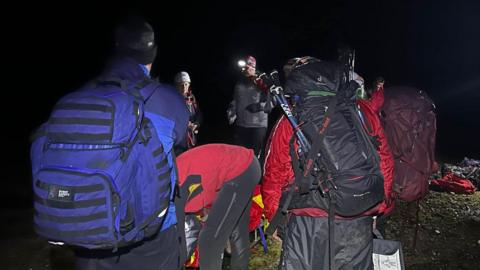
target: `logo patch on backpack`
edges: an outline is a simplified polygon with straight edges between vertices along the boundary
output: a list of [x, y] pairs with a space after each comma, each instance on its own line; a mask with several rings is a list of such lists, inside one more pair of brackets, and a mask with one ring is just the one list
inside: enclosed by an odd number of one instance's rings
[[71, 188], [62, 186], [55, 185], [51, 185], [49, 186], [48, 195], [48, 199], [59, 201], [65, 201], [70, 202], [74, 200], [74, 194]]

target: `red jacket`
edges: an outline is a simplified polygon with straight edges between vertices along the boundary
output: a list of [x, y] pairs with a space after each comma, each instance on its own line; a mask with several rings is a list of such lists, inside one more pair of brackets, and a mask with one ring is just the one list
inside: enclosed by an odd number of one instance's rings
[[[294, 173], [292, 168], [291, 159], [289, 151], [290, 147], [289, 143], [292, 136], [294, 136], [293, 130], [288, 120], [284, 115], [277, 122], [271, 133], [269, 138], [264, 166], [264, 172], [261, 189], [265, 210], [265, 215], [268, 220], [272, 219], [278, 208], [280, 199], [283, 191], [291, 184], [294, 182]], [[319, 217], [324, 217], [329, 216], [327, 212], [318, 208], [306, 208], [302, 209], [295, 209], [290, 212], [296, 215]], [[295, 148], [298, 149], [298, 145], [295, 139]]]
[[379, 118], [379, 113], [384, 101], [384, 89], [382, 87], [373, 93], [371, 98], [367, 100], [358, 100], [358, 104], [367, 121], [366, 122], [367, 126], [365, 129], [370, 136], [376, 137], [379, 143], [379, 147], [378, 151], [380, 158], [380, 168], [384, 178], [384, 187], [385, 199], [378, 207], [378, 214], [389, 214], [394, 208], [394, 201], [392, 198], [392, 192], [394, 172], [394, 162], [392, 153], [389, 147], [387, 138]]
[[[282, 192], [290, 184], [294, 182], [294, 177], [289, 150], [289, 143], [292, 136], [294, 136], [293, 130], [287, 118], [283, 115], [277, 122], [271, 133], [267, 147], [262, 184], [262, 195], [267, 219], [271, 220], [277, 210]], [[385, 182], [384, 186], [387, 199], [390, 197], [391, 189], [393, 178], [393, 159], [389, 150], [377, 113], [383, 102], [383, 90], [375, 93], [370, 101], [361, 102], [361, 106], [367, 111], [364, 115], [370, 123], [371, 121], [372, 131], [371, 135], [379, 137], [380, 143], [381, 169], [385, 176]], [[292, 209], [293, 214], [297, 215], [319, 217], [324, 217], [329, 216], [327, 212], [318, 208]], [[387, 203], [383, 201], [380, 205], [364, 214], [372, 214], [376, 212], [384, 213], [387, 209]], [[388, 209], [390, 212], [393, 208]], [[298, 147], [296, 143], [294, 147]]]
[[282, 116], [277, 122], [272, 130], [267, 143], [265, 161], [263, 171], [264, 171], [261, 188], [262, 198], [264, 203], [265, 215], [268, 220], [271, 220], [278, 209], [279, 203], [282, 193], [287, 186], [294, 181], [294, 174], [291, 163], [291, 158], [289, 152], [289, 143], [290, 139], [293, 135], [293, 131], [291, 126], [286, 117]]
[[188, 176], [197, 175], [201, 176], [201, 186], [203, 190], [200, 194], [191, 199], [185, 206], [185, 213], [196, 213], [202, 209], [211, 207], [224, 183], [229, 181], [238, 176], [246, 170], [252, 162], [254, 157], [253, 150], [238, 146], [223, 144], [208, 144], [193, 148], [181, 154], [177, 159], [177, 163], [179, 178], [179, 185], [182, 186]]

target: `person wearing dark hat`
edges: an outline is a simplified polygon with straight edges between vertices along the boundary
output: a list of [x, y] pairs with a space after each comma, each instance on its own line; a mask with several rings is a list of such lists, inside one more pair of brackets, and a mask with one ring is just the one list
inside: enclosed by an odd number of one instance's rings
[[256, 76], [256, 59], [252, 56], [248, 56], [245, 62], [245, 66], [241, 68], [243, 75], [234, 87], [234, 97], [228, 108], [227, 113], [229, 124], [235, 123], [234, 143], [254, 150], [254, 153], [258, 156], [262, 152], [268, 124], [268, 115], [273, 106], [267, 93], [263, 92], [256, 87], [253, 81]]
[[189, 114], [183, 98], [173, 86], [169, 86], [156, 82], [150, 78], [150, 71], [157, 53], [157, 48], [153, 27], [140, 17], [130, 17], [118, 25], [115, 31], [115, 47], [111, 58], [103, 72], [97, 80], [103, 80], [112, 79], [132, 85], [138, 85], [143, 82], [157, 85], [149, 96], [145, 98], [144, 114], [152, 123], [163, 146], [163, 152], [166, 157], [163, 166], [168, 167], [168, 173], [158, 177], [164, 177], [170, 181], [170, 196], [171, 202], [162, 226], [156, 234], [131, 246], [121, 247], [116, 250], [76, 250], [76, 269], [98, 270], [107, 269], [158, 269], [175, 270], [180, 269], [181, 254], [175, 207], [173, 202], [176, 180], [176, 168], [173, 151], [173, 147], [184, 142], [188, 124]]

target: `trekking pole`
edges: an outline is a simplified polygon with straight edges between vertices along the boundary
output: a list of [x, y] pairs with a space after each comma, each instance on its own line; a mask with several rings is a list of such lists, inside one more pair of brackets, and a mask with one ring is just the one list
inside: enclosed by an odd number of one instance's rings
[[[251, 77], [253, 83], [259, 87], [263, 91], [273, 94], [273, 97], [276, 103], [280, 104], [283, 111], [290, 123], [298, 139], [301, 150], [304, 154], [310, 150], [311, 146], [302, 131], [301, 131], [296, 119], [294, 118], [288, 103], [283, 93], [283, 88], [281, 87], [279, 78], [278, 71], [274, 70], [268, 75], [266, 73], [262, 73], [256, 70], [255, 75]], [[241, 69], [243, 73], [246, 70], [247, 62], [243, 60], [238, 61], [238, 65]]]
[[353, 77], [355, 65], [355, 50], [353, 50], [350, 55], [349, 64], [349, 80], [353, 80]]
[[265, 235], [263, 230], [262, 225], [259, 225], [258, 229], [259, 231], [261, 241], [263, 248], [265, 254], [268, 253], [268, 248]]
[[263, 250], [265, 254], [268, 253], [268, 248], [266, 240], [265, 234], [262, 227], [264, 225], [260, 224], [255, 231], [256, 234], [257, 230], [258, 230], [260, 237], [250, 244], [250, 248], [254, 248], [258, 243], [261, 243], [263, 248]]
[[263, 72], [254, 79], [254, 83], [263, 91], [267, 91], [272, 94], [274, 99], [277, 104], [279, 104], [284, 113], [291, 125], [298, 140], [301, 149], [303, 153], [307, 153], [310, 150], [311, 146], [304, 134], [301, 130], [299, 125], [297, 122], [283, 93], [283, 89], [280, 84], [278, 75], [278, 71], [274, 70], [268, 75]]

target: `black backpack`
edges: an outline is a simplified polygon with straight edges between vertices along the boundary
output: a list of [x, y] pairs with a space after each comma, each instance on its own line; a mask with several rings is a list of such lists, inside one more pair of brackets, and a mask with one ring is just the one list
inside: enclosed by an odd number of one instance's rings
[[[374, 145], [374, 140], [364, 130], [363, 118], [356, 104], [355, 93], [359, 86], [356, 82], [345, 79], [351, 72], [343, 64], [332, 62], [324, 62], [314, 58], [308, 57], [299, 59], [286, 81], [284, 93], [301, 98], [292, 115], [279, 85], [277, 73], [273, 71], [270, 76], [261, 75], [257, 84], [273, 93], [283, 109], [294, 130], [295, 134], [290, 141], [290, 154], [296, 182], [282, 196], [279, 209], [271, 221], [266, 233], [273, 234], [280, 223], [284, 223], [287, 216], [287, 209], [318, 208], [328, 210], [329, 250], [329, 261], [330, 269], [335, 269], [334, 257], [335, 253], [334, 234], [334, 214], [350, 217], [357, 216], [374, 207], [384, 199], [384, 183], [380, 168], [380, 159]], [[294, 143], [295, 136], [299, 139], [300, 148], [296, 151]]]
[[365, 132], [361, 118], [361, 114], [356, 105], [355, 95], [358, 85], [355, 81], [345, 82], [344, 68], [341, 64], [316, 60], [295, 68], [290, 74], [285, 86], [285, 93], [294, 93], [300, 96], [301, 100], [294, 110], [296, 116], [304, 133], [312, 146], [311, 150], [304, 154], [294, 152], [292, 139], [290, 152], [295, 173], [295, 187], [291, 188], [291, 199], [288, 199], [288, 209], [307, 208], [315, 207], [328, 210], [330, 215], [336, 214], [350, 217], [359, 215], [372, 208], [384, 199], [384, 190], [383, 177], [380, 171], [379, 157], [374, 145], [373, 139]]

